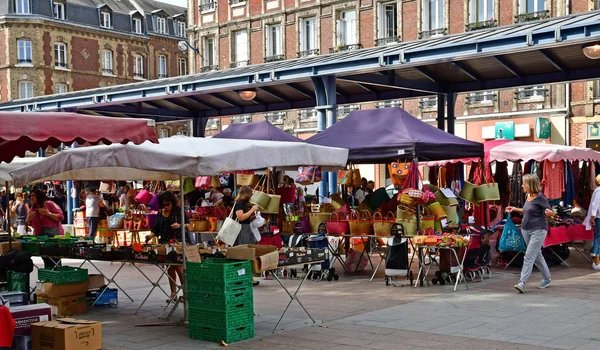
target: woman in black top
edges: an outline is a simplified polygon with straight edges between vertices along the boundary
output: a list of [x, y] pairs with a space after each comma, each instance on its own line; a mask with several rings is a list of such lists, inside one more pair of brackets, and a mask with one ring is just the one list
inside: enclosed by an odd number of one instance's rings
[[[151, 235], [146, 235], [146, 243], [153, 237], [158, 237], [159, 243], [164, 244], [173, 241], [181, 241], [181, 210], [178, 205], [177, 200], [173, 193], [168, 191], [164, 191], [158, 195], [159, 209], [159, 213], [155, 224], [151, 231]], [[177, 286], [175, 282], [176, 274], [180, 283], [183, 283], [183, 265], [171, 265], [167, 270], [171, 292], [170, 302], [177, 297]], [[185, 222], [186, 227], [189, 231], [189, 223], [186, 218]]]
[[259, 208], [258, 204], [251, 207], [249, 201], [254, 191], [249, 186], [242, 186], [239, 191], [235, 199], [235, 203], [232, 209], [242, 227], [240, 232], [234, 244], [236, 246], [246, 244], [255, 244], [256, 240], [249, 224], [254, 220], [255, 213]]

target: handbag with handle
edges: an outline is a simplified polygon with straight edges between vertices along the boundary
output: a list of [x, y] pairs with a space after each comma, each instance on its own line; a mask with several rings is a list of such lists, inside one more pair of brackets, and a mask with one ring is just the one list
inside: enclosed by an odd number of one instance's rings
[[351, 186], [352, 184], [352, 170], [344, 169], [345, 170], [340, 170], [338, 173], [338, 184], [342, 185]]
[[260, 179], [257, 175], [253, 174], [242, 174], [238, 173], [237, 175], [236, 173], [236, 185], [237, 187], [246, 186], [253, 188], [257, 185]]
[[223, 224], [216, 237], [216, 239], [229, 245], [232, 246], [234, 245], [241, 230], [241, 224], [237, 220], [237, 218], [233, 219], [234, 210], [232, 209], [229, 216], [224, 220]]
[[373, 216], [373, 229], [376, 236], [381, 236], [386, 237], [392, 235], [392, 228], [394, 224], [395, 226], [395, 221], [393, 213], [389, 212], [384, 219], [380, 212], [376, 212]]
[[350, 234], [353, 236], [366, 236], [371, 234], [373, 228], [372, 225], [373, 221], [371, 215], [368, 211], [364, 210], [359, 211], [353, 210], [351, 214], [351, 219], [349, 220]]
[[248, 202], [258, 205], [263, 212], [267, 208], [271, 199], [265, 191], [268, 191], [268, 186], [269, 169], [267, 169], [267, 173], [261, 177], [259, 181], [254, 188], [253, 194]]
[[481, 162], [482, 171], [482, 183], [478, 185], [475, 189], [475, 196], [479, 202], [487, 201], [495, 201], [500, 200], [500, 196], [498, 184], [494, 180], [489, 163], [485, 162]]
[[405, 181], [407, 176], [409, 175], [411, 164], [410, 162], [403, 162], [397, 161], [399, 162], [393, 162], [388, 165], [388, 170], [390, 174], [390, 178], [394, 186], [402, 186]]
[[334, 212], [331, 216], [331, 219], [326, 221], [326, 228], [327, 234], [332, 235], [346, 235], [350, 233], [349, 223], [345, 220], [340, 220], [338, 213]]
[[210, 188], [210, 181], [211, 177], [209, 176], [200, 176], [196, 178], [195, 183], [195, 187], [201, 189], [206, 190], [206, 189]]
[[362, 184], [362, 179], [359, 168], [353, 167], [352, 172], [352, 186], [356, 187], [360, 187]]

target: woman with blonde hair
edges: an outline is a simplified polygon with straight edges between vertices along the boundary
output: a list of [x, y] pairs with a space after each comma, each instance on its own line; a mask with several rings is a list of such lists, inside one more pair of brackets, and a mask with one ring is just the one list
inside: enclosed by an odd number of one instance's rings
[[600, 175], [598, 175], [595, 180], [598, 187], [594, 191], [592, 195], [586, 219], [585, 218], [584, 224], [587, 230], [594, 228], [594, 235], [593, 244], [589, 254], [595, 259], [592, 263], [592, 268], [597, 271], [600, 271]]
[[259, 205], [248, 206], [250, 205], [249, 201], [254, 191], [249, 186], [242, 186], [239, 190], [232, 210], [241, 225], [241, 230], [234, 244], [234, 246], [246, 244], [252, 244], [256, 243], [256, 240], [250, 226], [251, 221], [253, 221], [255, 212], [259, 209]]
[[555, 215], [551, 209], [548, 200], [541, 192], [541, 186], [539, 178], [535, 175], [530, 174], [523, 176], [523, 190], [527, 195], [525, 203], [523, 208], [507, 207], [505, 212], [523, 214], [523, 219], [521, 229], [527, 247], [521, 272], [520, 282], [513, 287], [521, 293], [525, 293], [525, 286], [532, 272], [533, 265], [537, 266], [543, 278], [538, 287], [540, 289], [546, 288], [551, 282], [551, 277], [549, 269], [545, 260], [542, 254], [542, 249], [548, 230], [548, 226], [546, 217]]

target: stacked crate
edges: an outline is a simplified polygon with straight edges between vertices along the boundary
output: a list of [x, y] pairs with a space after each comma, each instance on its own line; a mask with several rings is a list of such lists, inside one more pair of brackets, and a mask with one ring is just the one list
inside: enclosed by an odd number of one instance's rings
[[252, 275], [252, 265], [250, 261], [239, 261], [223, 259], [211, 259], [201, 263], [188, 262], [187, 267], [187, 291], [189, 307], [189, 337], [196, 339], [217, 342], [222, 341], [229, 343], [250, 339], [254, 337], [254, 321]]

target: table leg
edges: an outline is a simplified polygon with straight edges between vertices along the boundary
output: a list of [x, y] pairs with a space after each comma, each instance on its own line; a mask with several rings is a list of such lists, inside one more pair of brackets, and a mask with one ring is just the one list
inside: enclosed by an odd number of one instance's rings
[[459, 270], [457, 274], [456, 280], [454, 288], [454, 292], [456, 291], [457, 287], [461, 280], [462, 279], [464, 279], [465, 283], [466, 289], [468, 289], [468, 283], [466, 278], [464, 275], [464, 263], [468, 251], [469, 250], [465, 248], [465, 252], [461, 261], [458, 256], [458, 255], [454, 249], [450, 249], [455, 257], [457, 262], [459, 263]]
[[[103, 273], [91, 260], [86, 259], [82, 265], [81, 266], [87, 262], [95, 268], [108, 282], [106, 286], [107, 288], [111, 283], [113, 284], [130, 299], [131, 303], [133, 300], [124, 289], [117, 284], [115, 280], [116, 277], [121, 270], [125, 264], [125, 262], [121, 262], [121, 265], [117, 270], [112, 277], [113, 278], [110, 278]], [[96, 304], [96, 303], [106, 291], [106, 287], [105, 289], [103, 289], [101, 293], [96, 299], [92, 305], [93, 308]]]
[[418, 248], [418, 252], [419, 270], [416, 281], [415, 282], [415, 288], [417, 288], [420, 282], [421, 286], [423, 284], [422, 275], [423, 275], [425, 271], [424, 269], [425, 263], [421, 247], [416, 247]]
[[139, 311], [152, 293], [154, 289], [158, 287], [169, 299], [170, 295], [164, 290], [160, 284], [160, 281], [162, 278], [166, 273], [166, 269], [162, 269], [160, 266], [156, 265], [162, 272], [156, 282], [153, 282], [137, 265], [133, 264], [134, 267], [152, 284], [152, 288], [151, 289], [138, 308], [135, 313], [135, 315], [137, 315]]
[[561, 262], [562, 263], [567, 267], [570, 268], [570, 266], [556, 253], [552, 247], [548, 247], [549, 249]]
[[[379, 246], [377, 251], [380, 256], [380, 260], [371, 277], [370, 282], [372, 282], [375, 276], [383, 262], [383, 261], [387, 259], [387, 249], [388, 248], [384, 249], [384, 253], [382, 254], [379, 248]], [[388, 240], [390, 239], [389, 237]]]
[[290, 298], [290, 300], [288, 304], [276, 325], [274, 329], [273, 328], [273, 333], [275, 333], [280, 323], [294, 300], [298, 302], [298, 303], [309, 317], [313, 323], [317, 323], [303, 305], [297, 295], [304, 283], [307, 279], [315, 265], [316, 264], [311, 264], [306, 274], [302, 280], [293, 295], [288, 290], [283, 284], [277, 275], [278, 274], [273, 274], [274, 277]]
[[520, 254], [524, 254], [524, 252], [517, 252], [517, 253], [510, 261], [506, 266], [504, 269], [505, 271], [512, 263], [519, 255]]
[[340, 236], [339, 238], [339, 242], [337, 248], [338, 249], [334, 249], [330, 242], [328, 240], [328, 248], [332, 256], [332, 260], [331, 264], [332, 268], [333, 266], [334, 261], [338, 261], [341, 265], [345, 272], [348, 273], [350, 272], [346, 266], [343, 258], [341, 253], [341, 249], [344, 239], [345, 238]]
[[574, 243], [575, 242], [570, 242], [570, 245], [574, 248], [575, 248], [578, 253], [582, 256], [589, 262], [591, 263], [592, 261], [589, 257], [584, 254]]

